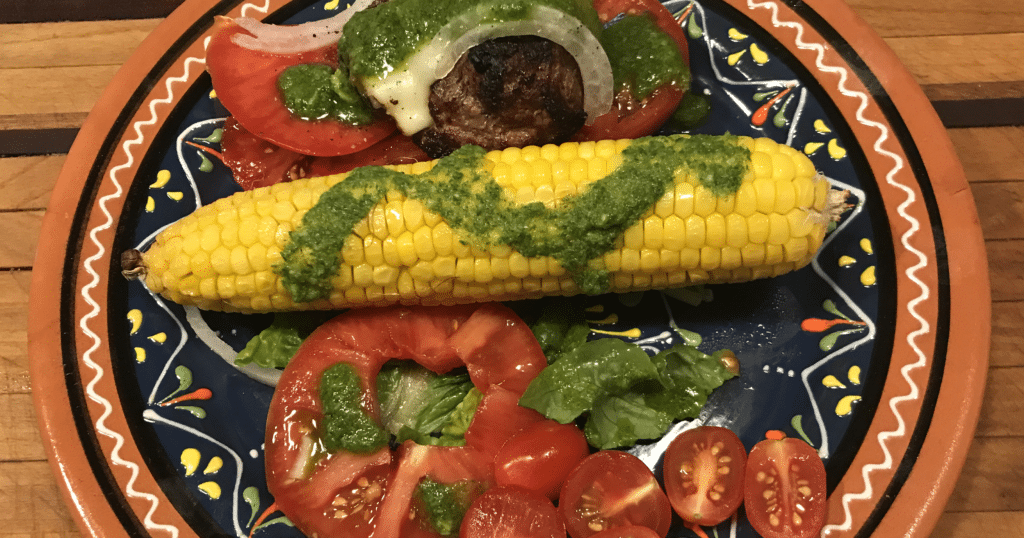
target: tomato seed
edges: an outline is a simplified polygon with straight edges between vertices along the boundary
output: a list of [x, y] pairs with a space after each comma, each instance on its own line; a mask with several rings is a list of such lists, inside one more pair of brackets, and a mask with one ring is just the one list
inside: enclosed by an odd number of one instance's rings
[[810, 487], [805, 485], [797, 488], [797, 490], [801, 495], [805, 497], [809, 497], [812, 493], [812, 491]]
[[794, 524], [798, 526], [802, 524], [802, 519], [800, 515], [796, 513], [795, 512], [792, 516], [792, 520]]

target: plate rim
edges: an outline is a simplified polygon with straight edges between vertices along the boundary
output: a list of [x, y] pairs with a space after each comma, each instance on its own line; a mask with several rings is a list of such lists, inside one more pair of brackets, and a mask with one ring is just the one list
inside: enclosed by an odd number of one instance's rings
[[[958, 233], [943, 235], [946, 251], [963, 256], [949, 262], [950, 284], [950, 324], [955, 327], [972, 327], [974, 331], [949, 332], [947, 355], [958, 360], [946, 362], [944, 376], [935, 412], [945, 411], [947, 420], [931, 423], [917, 459], [940, 473], [917, 471], [923, 467], [915, 463], [902, 489], [874, 531], [882, 535], [921, 532], [925, 537], [936, 524], [965, 460], [980, 412], [989, 349], [991, 309], [986, 253], [977, 214], [965, 175], [945, 130], [917, 82], [878, 35], [845, 4], [837, 0], [806, 0], [806, 4], [834, 28], [840, 20], [844, 31], [835, 30], [857, 50], [872, 50], [873, 57], [861, 57], [870, 72], [878, 76], [883, 90], [898, 86], [901, 92], [887, 92], [899, 110], [930, 177], [943, 226]], [[106, 501], [94, 474], [85, 477], [75, 470], [90, 465], [84, 449], [74, 435], [67, 437], [76, 427], [66, 410], [74, 406], [67, 396], [64, 376], [53, 375], [62, 365], [61, 347], [62, 313], [58, 283], [77, 276], [65, 273], [66, 232], [75, 226], [74, 216], [80, 208], [93, 206], [58, 193], [79, 192], [100, 150], [99, 142], [109, 135], [118, 118], [108, 110], [120, 110], [129, 97], [147, 82], [147, 75], [168, 48], [183, 37], [182, 29], [195, 25], [199, 16], [223, 9], [238, 10], [243, 0], [223, 0], [212, 6], [206, 0], [188, 0], [155, 29], [116, 74], [83, 125], [60, 174], [42, 226], [41, 239], [34, 264], [29, 307], [29, 351], [33, 398], [41, 431], [50, 465], [61, 485], [61, 491], [82, 531], [94, 536], [111, 536], [111, 522], [122, 521]], [[721, 0], [743, 11], [741, 4], [769, 4], [790, 9], [793, 2], [780, 0]], [[924, 148], [916, 145], [925, 133], [933, 144]], [[179, 515], [176, 525], [189, 529]], [[82, 260], [75, 260], [74, 267], [80, 270]], [[974, 338], [984, 335], [981, 345]]]

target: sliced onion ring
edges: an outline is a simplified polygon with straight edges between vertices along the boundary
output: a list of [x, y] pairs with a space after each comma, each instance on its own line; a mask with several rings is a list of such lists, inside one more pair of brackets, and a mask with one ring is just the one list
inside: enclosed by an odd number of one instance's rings
[[238, 34], [232, 37], [233, 42], [248, 49], [277, 54], [290, 54], [304, 52], [321, 48], [337, 42], [344, 26], [353, 15], [369, 6], [374, 0], [355, 0], [352, 5], [340, 13], [327, 19], [294, 25], [281, 25], [267, 24], [249, 17], [242, 17], [234, 19], [237, 24], [252, 35]]

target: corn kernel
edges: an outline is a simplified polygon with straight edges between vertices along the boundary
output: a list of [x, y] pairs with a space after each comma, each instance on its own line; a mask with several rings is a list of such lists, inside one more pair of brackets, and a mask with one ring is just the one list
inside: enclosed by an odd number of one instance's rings
[[439, 256], [433, 260], [431, 266], [437, 278], [442, 279], [454, 278], [456, 274], [456, 258], [453, 256]]
[[773, 213], [769, 215], [769, 231], [768, 242], [771, 244], [779, 245], [784, 243], [790, 237], [789, 224], [788, 219], [783, 215]]
[[747, 219], [736, 213], [732, 213], [727, 215], [725, 219], [726, 233], [726, 244], [733, 247], [740, 248], [749, 242], [747, 224]]
[[402, 204], [402, 210], [404, 217], [405, 225], [406, 229], [414, 232], [421, 228], [424, 224], [424, 216], [425, 208], [421, 202], [414, 200], [405, 200]]
[[248, 260], [249, 266], [256, 271], [265, 271], [270, 269], [270, 261], [268, 258], [268, 249], [261, 244], [257, 244], [245, 250]]
[[657, 216], [652, 216], [643, 221], [643, 246], [650, 249], [660, 249], [664, 243], [664, 222], [662, 218]]
[[686, 246], [692, 248], [699, 248], [705, 245], [706, 239], [706, 223], [704, 219], [694, 214], [687, 217], [685, 221], [686, 227]]
[[717, 205], [717, 199], [710, 190], [702, 186], [697, 186], [694, 191], [694, 208], [693, 213], [701, 217], [706, 217], [715, 212]]
[[642, 271], [650, 273], [661, 269], [661, 260], [660, 249], [648, 248], [642, 248], [639, 253], [639, 266]]
[[216, 273], [220, 275], [227, 275], [232, 274], [232, 267], [230, 259], [230, 254], [231, 250], [222, 244], [210, 254], [210, 263]]
[[700, 249], [700, 268], [707, 271], [711, 271], [720, 267], [722, 260], [722, 249], [706, 246]]
[[402, 264], [401, 257], [399, 253], [399, 249], [396, 238], [393, 236], [389, 236], [382, 241], [382, 252], [385, 264], [389, 266], [396, 267]]
[[663, 231], [662, 246], [667, 249], [676, 251], [686, 246], [686, 230], [685, 221], [676, 215], [672, 214], [664, 219], [663, 226]]
[[749, 241], [759, 244], [765, 243], [768, 239], [770, 230], [769, 217], [761, 213], [756, 213], [748, 217], [748, 237]]
[[374, 280], [374, 268], [371, 264], [363, 263], [352, 267], [352, 280], [355, 286], [360, 288], [364, 288], [372, 284]]
[[363, 240], [353, 234], [351, 234], [345, 238], [341, 251], [341, 255], [343, 263], [350, 266], [358, 265], [364, 261], [364, 255]]
[[240, 245], [231, 250], [230, 261], [233, 272], [238, 275], [245, 275], [251, 272], [252, 268], [249, 263], [248, 250]]
[[706, 230], [706, 245], [711, 246], [719, 249], [727, 243], [727, 237], [726, 222], [724, 216], [718, 213], [713, 213], [705, 218]]
[[774, 211], [781, 214], [787, 213], [796, 206], [796, 190], [792, 181], [778, 181], [776, 184], [776, 198]]
[[757, 196], [757, 211], [765, 214], [769, 214], [775, 211], [776, 187], [774, 183], [768, 179], [759, 179], [752, 182]]
[[633, 273], [638, 271], [640, 266], [640, 257], [638, 249], [626, 248], [621, 249], [621, 263], [620, 272]]
[[721, 249], [721, 256], [720, 269], [731, 270], [742, 267], [743, 263], [742, 254], [740, 248], [730, 246], [726, 246]]

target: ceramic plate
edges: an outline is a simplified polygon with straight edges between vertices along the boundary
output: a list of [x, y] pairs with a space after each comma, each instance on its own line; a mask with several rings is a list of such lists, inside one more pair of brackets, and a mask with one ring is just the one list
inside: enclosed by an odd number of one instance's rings
[[[939, 516], [964, 458], [978, 412], [988, 351], [989, 309], [985, 253], [970, 192], [943, 129], [921, 91], [883, 43], [840, 1], [668, 0], [689, 38], [695, 90], [711, 97], [713, 114], [699, 132], [768, 136], [805, 152], [836, 187], [850, 190], [854, 206], [834, 228], [812, 266], [772, 280], [707, 288], [709, 301], [693, 306], [661, 292], [590, 298], [592, 337], [624, 338], [654, 351], [681, 341], [676, 325], [700, 336], [703, 351], [731, 348], [741, 358], [742, 374], [714, 393], [697, 421], [679, 423], [667, 437], [698, 422], [731, 427], [749, 448], [772, 429], [807, 440], [825, 460], [830, 494], [824, 536], [926, 536]], [[51, 461], [84, 532], [96, 536], [300, 536], [277, 512], [256, 523], [273, 501], [265, 487], [262, 447], [266, 409], [273, 390], [261, 371], [238, 371], [229, 362], [249, 337], [269, 323], [268, 316], [211, 314], [166, 303], [120, 275], [119, 252], [148, 243], [157, 229], [234, 190], [228, 171], [195, 145], [217, 149], [216, 133], [225, 115], [204, 72], [204, 44], [216, 15], [249, 16], [280, 24], [324, 18], [340, 10], [337, 0], [189, 1], [168, 18], [120, 71], [82, 129], [61, 176], [45, 223], [32, 292], [31, 334], [34, 392]], [[755, 536], [742, 514], [714, 528], [718, 536]], [[657, 471], [665, 439], [631, 448]], [[691, 536], [677, 521], [669, 535]]]

